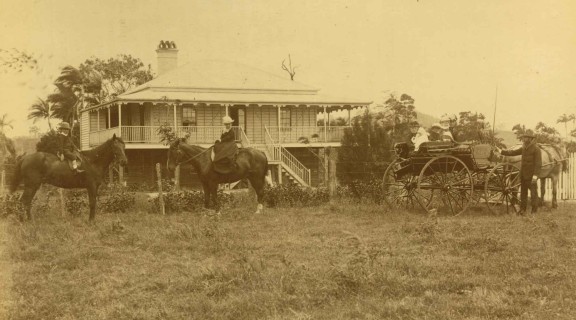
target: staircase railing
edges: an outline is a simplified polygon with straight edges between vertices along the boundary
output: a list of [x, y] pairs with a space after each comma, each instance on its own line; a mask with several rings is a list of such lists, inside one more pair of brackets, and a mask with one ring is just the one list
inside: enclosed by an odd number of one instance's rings
[[270, 160], [279, 160], [284, 167], [288, 169], [290, 173], [294, 175], [302, 181], [309, 186], [311, 183], [311, 170], [307, 168], [295, 157], [285, 148], [278, 144], [275, 144], [273, 141], [268, 128], [265, 128], [266, 133], [265, 136], [265, 144], [269, 154], [272, 159]]
[[251, 146], [250, 140], [248, 138], [245, 132], [242, 127], [239, 127], [240, 142], [243, 148], [246, 148]]

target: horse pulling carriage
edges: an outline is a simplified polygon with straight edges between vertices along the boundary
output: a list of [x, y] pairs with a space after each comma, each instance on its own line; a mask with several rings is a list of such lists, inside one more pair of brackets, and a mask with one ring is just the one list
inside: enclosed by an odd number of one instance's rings
[[461, 214], [472, 204], [478, 204], [482, 199], [491, 211], [497, 213], [510, 213], [518, 211], [520, 184], [519, 167], [513, 164], [492, 162], [493, 151], [492, 146], [486, 144], [468, 145], [462, 144], [458, 145], [451, 142], [426, 142], [421, 144], [418, 151], [409, 152], [408, 143], [398, 143], [394, 146], [396, 158], [386, 169], [383, 180], [384, 200], [391, 209], [425, 209], [428, 213], [439, 212], [455, 215]]

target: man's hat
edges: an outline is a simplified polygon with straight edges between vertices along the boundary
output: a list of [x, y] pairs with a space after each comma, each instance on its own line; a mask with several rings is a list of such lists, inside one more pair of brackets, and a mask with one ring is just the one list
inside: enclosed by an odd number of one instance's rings
[[522, 138], [526, 137], [535, 138], [535, 136], [534, 132], [530, 129], [526, 130], [522, 135], [519, 136]]
[[234, 122], [234, 121], [231, 117], [227, 116], [224, 116], [222, 119], [222, 123], [225, 124], [229, 124]]
[[64, 130], [62, 129], [69, 130], [71, 129], [69, 123], [65, 122], [61, 122], [59, 125], [59, 130]]
[[410, 123], [410, 127], [419, 127], [420, 125], [418, 121], [413, 121]]
[[440, 128], [441, 130], [442, 126], [438, 123], [433, 123], [435, 124], [432, 124], [431, 128]]

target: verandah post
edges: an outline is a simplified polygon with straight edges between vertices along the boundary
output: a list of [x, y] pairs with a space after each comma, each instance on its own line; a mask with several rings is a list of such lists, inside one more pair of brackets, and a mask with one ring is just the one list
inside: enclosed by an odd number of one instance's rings
[[165, 207], [162, 189], [161, 167], [160, 164], [160, 163], [157, 163], [156, 166], [156, 172], [158, 180], [157, 179], [158, 189], [158, 196], [160, 208], [162, 215], [165, 215]]

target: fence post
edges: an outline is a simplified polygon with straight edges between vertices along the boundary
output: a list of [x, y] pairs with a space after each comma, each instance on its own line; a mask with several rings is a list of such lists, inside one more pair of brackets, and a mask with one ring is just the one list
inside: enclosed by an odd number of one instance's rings
[[158, 188], [159, 194], [158, 192], [159, 203], [162, 215], [165, 215], [165, 208], [163, 196], [162, 187], [161, 168], [160, 164], [158, 162], [156, 165], [156, 171], [158, 179]]
[[58, 188], [59, 192], [60, 201], [61, 205], [61, 216], [65, 216], [66, 212], [66, 207], [65, 200], [62, 188]]
[[119, 165], [119, 172], [118, 170], [119, 178], [119, 184], [126, 186], [126, 182], [124, 180], [124, 167], [121, 165]]
[[329, 167], [329, 177], [330, 175], [329, 182], [329, 193], [331, 198], [334, 198], [336, 195], [337, 186], [336, 169], [336, 161], [332, 159], [329, 162], [330, 166]]
[[329, 149], [328, 147], [324, 147], [324, 186], [328, 186], [329, 182]]
[[5, 190], [5, 171], [3, 168], [0, 175], [0, 196], [4, 194]]
[[180, 190], [180, 165], [177, 165], [175, 169], [175, 190], [178, 191]]

